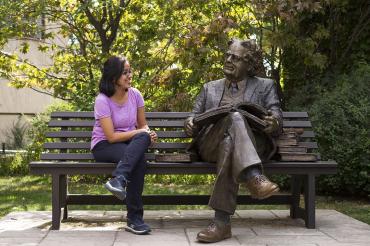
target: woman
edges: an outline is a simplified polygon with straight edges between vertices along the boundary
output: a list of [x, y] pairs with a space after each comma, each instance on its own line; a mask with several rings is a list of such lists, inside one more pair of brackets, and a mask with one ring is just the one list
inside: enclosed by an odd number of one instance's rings
[[145, 154], [150, 144], [157, 140], [157, 136], [155, 132], [150, 130], [145, 119], [144, 102], [142, 95], [137, 89], [131, 87], [132, 73], [130, 66], [126, 58], [122, 58], [113, 56], [104, 63], [103, 73], [99, 86], [99, 95], [96, 97], [94, 109], [95, 123], [92, 134], [91, 149], [96, 161], [101, 162], [113, 162], [118, 163], [112, 174], [113, 178], [106, 183], [105, 187], [118, 198], [121, 200], [126, 200], [127, 212], [127, 225], [126, 230], [136, 234], [146, 234], [151, 231], [150, 227], [143, 222], [143, 211], [142, 194], [147, 163], [145, 159]]

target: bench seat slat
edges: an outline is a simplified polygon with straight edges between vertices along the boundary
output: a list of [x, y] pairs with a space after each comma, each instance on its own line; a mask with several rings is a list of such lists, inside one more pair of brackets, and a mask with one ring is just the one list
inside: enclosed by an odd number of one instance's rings
[[[108, 174], [112, 172], [115, 167], [116, 163], [85, 163], [81, 162], [77, 163], [63, 162], [31, 162], [30, 167], [33, 174], [63, 173], [68, 174]], [[336, 172], [337, 164], [333, 161], [318, 161], [316, 162], [270, 162], [264, 164], [264, 170], [268, 173], [300, 174], [305, 175], [309, 173], [316, 174], [332, 174]], [[148, 168], [148, 173], [151, 174], [216, 174], [216, 168], [214, 163], [199, 162], [187, 163], [162, 163], [149, 163]]]

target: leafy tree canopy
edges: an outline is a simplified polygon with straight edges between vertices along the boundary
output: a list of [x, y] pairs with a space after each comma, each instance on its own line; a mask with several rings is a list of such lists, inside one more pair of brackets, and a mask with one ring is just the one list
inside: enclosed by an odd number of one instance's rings
[[[290, 99], [296, 89], [310, 84], [310, 80], [317, 75], [321, 76], [331, 69], [344, 69], [350, 65], [353, 59], [369, 59], [366, 55], [369, 49], [368, 38], [370, 7], [367, 1], [341, 0], [276, 0], [272, 1], [262, 0], [245, 1], [239, 0], [201, 0], [197, 1], [183, 0], [41, 0], [21, 0], [17, 1], [1, 0], [0, 7], [0, 48], [4, 47], [9, 40], [14, 39], [22, 40], [18, 53], [8, 53], [2, 48], [0, 55], [0, 75], [7, 78], [17, 87], [29, 87], [41, 90], [67, 100], [80, 109], [91, 110], [92, 103], [97, 91], [101, 65], [105, 58], [113, 54], [126, 55], [134, 68], [134, 81], [145, 97], [149, 108], [159, 110], [189, 110], [194, 96], [204, 82], [222, 77], [221, 65], [227, 42], [231, 37], [248, 38], [256, 38], [264, 54], [264, 62], [267, 74], [279, 82], [279, 92], [283, 97], [283, 88]], [[41, 68], [18, 54], [28, 53], [32, 37], [39, 37], [38, 50], [49, 55], [54, 65]]]

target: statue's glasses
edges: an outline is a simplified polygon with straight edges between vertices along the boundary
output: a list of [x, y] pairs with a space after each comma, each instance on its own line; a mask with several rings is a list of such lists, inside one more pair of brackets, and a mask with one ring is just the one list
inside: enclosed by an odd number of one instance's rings
[[228, 52], [225, 54], [225, 58], [226, 60], [231, 59], [231, 61], [238, 62], [246, 60], [242, 57], [238, 55], [231, 53], [232, 52]]

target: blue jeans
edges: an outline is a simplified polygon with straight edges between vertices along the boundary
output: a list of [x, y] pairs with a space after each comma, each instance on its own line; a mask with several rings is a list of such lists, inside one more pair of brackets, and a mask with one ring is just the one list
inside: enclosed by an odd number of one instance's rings
[[117, 143], [109, 143], [108, 141], [104, 140], [95, 145], [92, 151], [94, 157], [97, 162], [113, 162], [118, 163], [112, 174], [114, 176], [124, 175], [129, 182], [127, 186], [126, 204], [127, 210], [127, 218], [132, 221], [142, 220], [143, 214], [143, 210], [142, 195], [144, 183], [144, 178], [146, 171], [147, 163], [145, 159], [145, 154], [151, 142], [150, 134], [144, 132], [135, 135], [131, 140]]

